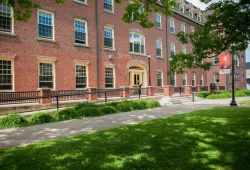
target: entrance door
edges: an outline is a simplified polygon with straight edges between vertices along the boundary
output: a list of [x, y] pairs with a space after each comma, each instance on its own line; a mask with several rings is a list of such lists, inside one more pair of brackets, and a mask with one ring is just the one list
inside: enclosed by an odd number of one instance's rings
[[139, 73], [135, 73], [134, 76], [134, 84], [132, 85], [137, 86], [139, 86], [141, 82], [140, 78], [141, 80], [141, 77]]

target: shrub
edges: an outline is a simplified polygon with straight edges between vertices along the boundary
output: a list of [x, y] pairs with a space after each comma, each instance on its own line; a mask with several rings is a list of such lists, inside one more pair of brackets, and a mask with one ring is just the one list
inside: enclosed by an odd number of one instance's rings
[[150, 100], [148, 101], [149, 105], [150, 108], [154, 108], [161, 107], [160, 103], [157, 101]]
[[125, 101], [124, 102], [120, 102], [117, 106], [117, 110], [118, 109], [122, 112], [128, 112], [133, 110], [133, 108], [131, 102]]
[[202, 92], [197, 95], [197, 96], [202, 98], [206, 98], [208, 96], [212, 94], [209, 92]]
[[103, 106], [105, 107], [101, 107], [100, 109], [102, 113], [106, 114], [110, 114], [117, 113], [118, 112], [115, 107], [111, 106]]
[[78, 104], [74, 107], [76, 111], [77, 111], [83, 108], [88, 107], [93, 107], [97, 105], [93, 103], [89, 103], [87, 102], [85, 103], [80, 103]]
[[6, 116], [4, 116], [4, 117], [0, 119], [0, 128], [5, 128], [20, 127], [26, 125], [27, 125], [28, 122], [27, 121], [24, 117], [18, 114], [10, 114]]
[[100, 111], [100, 108], [96, 107], [83, 107], [85, 108], [80, 108], [82, 109], [78, 110], [79, 115], [85, 117], [87, 117], [100, 116], [104, 114]]
[[227, 92], [219, 94], [216, 94], [214, 93], [206, 97], [208, 99], [219, 99], [230, 98], [231, 97], [231, 93]]
[[250, 90], [241, 90], [248, 96], [250, 96]]
[[133, 108], [133, 109], [137, 110], [141, 110], [145, 109], [144, 106], [145, 105], [142, 105], [140, 100], [136, 100], [132, 102], [131, 103], [131, 104]]
[[242, 91], [235, 91], [235, 96], [238, 97], [243, 97], [248, 95]]
[[72, 108], [68, 108], [57, 112], [55, 112], [54, 116], [56, 120], [67, 120], [71, 119], [78, 118], [80, 117], [78, 113]]
[[40, 124], [52, 122], [54, 121], [54, 119], [50, 113], [42, 112], [41, 113], [37, 113], [31, 116], [30, 119], [30, 123], [33, 124]]

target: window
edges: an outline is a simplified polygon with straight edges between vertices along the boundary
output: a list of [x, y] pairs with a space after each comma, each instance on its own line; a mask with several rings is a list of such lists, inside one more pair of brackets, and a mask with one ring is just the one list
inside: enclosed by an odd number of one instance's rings
[[87, 86], [87, 77], [86, 66], [78, 65], [76, 65], [76, 88], [86, 88]]
[[87, 22], [82, 20], [76, 19], [74, 20], [75, 38], [75, 43], [77, 43], [87, 45]]
[[238, 55], [234, 55], [233, 58], [234, 56], [234, 66], [239, 66], [239, 59]]
[[162, 71], [157, 71], [157, 85], [158, 87], [162, 87], [162, 81], [163, 83], [162, 78]]
[[239, 81], [240, 79], [240, 74], [238, 73], [234, 73], [234, 80]]
[[162, 57], [162, 41], [156, 41], [156, 52], [157, 56], [156, 54], [157, 57]]
[[12, 15], [12, 10], [10, 6], [6, 4], [2, 3], [0, 3], [0, 31], [4, 32], [8, 32], [11, 33], [12, 31], [12, 26], [13, 28], [12, 23], [13, 20]]
[[38, 10], [38, 33], [39, 37], [44, 38], [50, 39], [54, 39], [54, 33], [53, 35], [54, 30], [53, 30], [54, 28], [53, 13], [41, 10]]
[[179, 5], [179, 11], [184, 14], [184, 6], [181, 2]]
[[196, 74], [194, 73], [192, 73], [192, 86], [196, 86]]
[[181, 31], [185, 33], [185, 24], [181, 24]]
[[175, 74], [176, 73], [170, 75], [170, 85], [175, 86], [175, 76], [176, 78]]
[[104, 10], [106, 11], [113, 12], [113, 0], [104, 0]]
[[145, 39], [143, 35], [136, 33], [130, 33], [130, 52], [139, 53], [141, 54], [145, 54]]
[[182, 47], [181, 52], [184, 54], [186, 54], [186, 47]]
[[187, 81], [185, 80], [187, 80], [187, 76], [186, 72], [183, 72], [182, 77], [182, 84], [185, 85], [186, 85]]
[[172, 58], [175, 54], [175, 45], [174, 44], [170, 44], [170, 57]]
[[161, 15], [157, 14], [156, 15], [156, 28], [162, 29], [160, 28], [162, 28], [161, 21]]
[[204, 86], [204, 76], [201, 72], [200, 77], [200, 85], [203, 86]]
[[104, 48], [114, 49], [114, 33], [113, 29], [108, 27], [104, 27]]
[[201, 22], [201, 15], [198, 15], [197, 18], [198, 21]]
[[13, 78], [12, 73], [12, 62], [9, 60], [0, 60], [0, 90], [12, 90], [12, 85], [13, 87], [12, 80]]
[[51, 63], [39, 63], [39, 88], [53, 88], [53, 64]]
[[220, 78], [219, 73], [215, 73], [214, 76], [214, 83], [219, 83], [220, 82]]
[[219, 63], [219, 57], [217, 56], [215, 56], [213, 62], [214, 65], [218, 65]]
[[174, 30], [175, 28], [174, 20], [170, 20], [170, 33], [174, 33], [176, 31]]
[[86, 1], [88, 0], [76, 0], [82, 3], [86, 4], [87, 2]]
[[193, 18], [193, 10], [191, 9], [189, 9], [189, 17]]
[[114, 88], [114, 69], [112, 68], [105, 68], [105, 87], [108, 88]]

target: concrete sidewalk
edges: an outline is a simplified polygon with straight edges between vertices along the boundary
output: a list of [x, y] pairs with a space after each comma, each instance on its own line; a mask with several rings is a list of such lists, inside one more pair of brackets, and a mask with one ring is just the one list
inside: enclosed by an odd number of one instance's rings
[[[122, 113], [118, 114], [107, 115], [100, 117], [91, 118], [87, 118], [79, 120], [75, 120], [65, 121], [47, 124], [43, 124], [39, 125], [21, 128], [14, 128], [10, 129], [0, 130], [0, 148], [6, 148], [18, 146], [22, 146], [41, 141], [51, 140], [64, 137], [77, 135], [92, 132], [103, 130], [116, 127], [120, 127], [122, 126], [150, 120], [164, 117], [188, 112], [198, 110], [220, 106], [229, 106], [231, 99], [222, 99], [220, 100], [206, 100], [198, 101], [193, 103], [189, 103], [178, 105], [165, 105], [159, 108], [153, 109]], [[250, 100], [250, 97], [241, 97], [236, 99], [237, 101]]]

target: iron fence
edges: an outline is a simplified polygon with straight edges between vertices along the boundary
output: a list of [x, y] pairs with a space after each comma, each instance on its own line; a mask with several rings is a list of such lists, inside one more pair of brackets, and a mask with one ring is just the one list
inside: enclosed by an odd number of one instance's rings
[[[78, 100], [87, 99], [87, 97], [88, 97], [86, 93], [87, 93], [87, 90], [54, 90], [56, 91], [51, 91], [51, 96], [58, 96], [58, 100], [60, 101], [73, 100]], [[52, 100], [55, 101], [57, 100], [56, 97], [53, 97]], [[75, 95], [76, 94], [78, 95]]]
[[0, 105], [12, 104], [27, 103], [39, 103], [39, 98], [38, 98], [40, 95], [40, 91], [23, 91], [21, 92], [1, 92], [0, 95]]
[[201, 91], [208, 91], [208, 86], [201, 86]]
[[197, 92], [197, 87], [192, 87], [192, 92]]
[[225, 86], [219, 86], [219, 90], [222, 91], [226, 90], [225, 89]]

